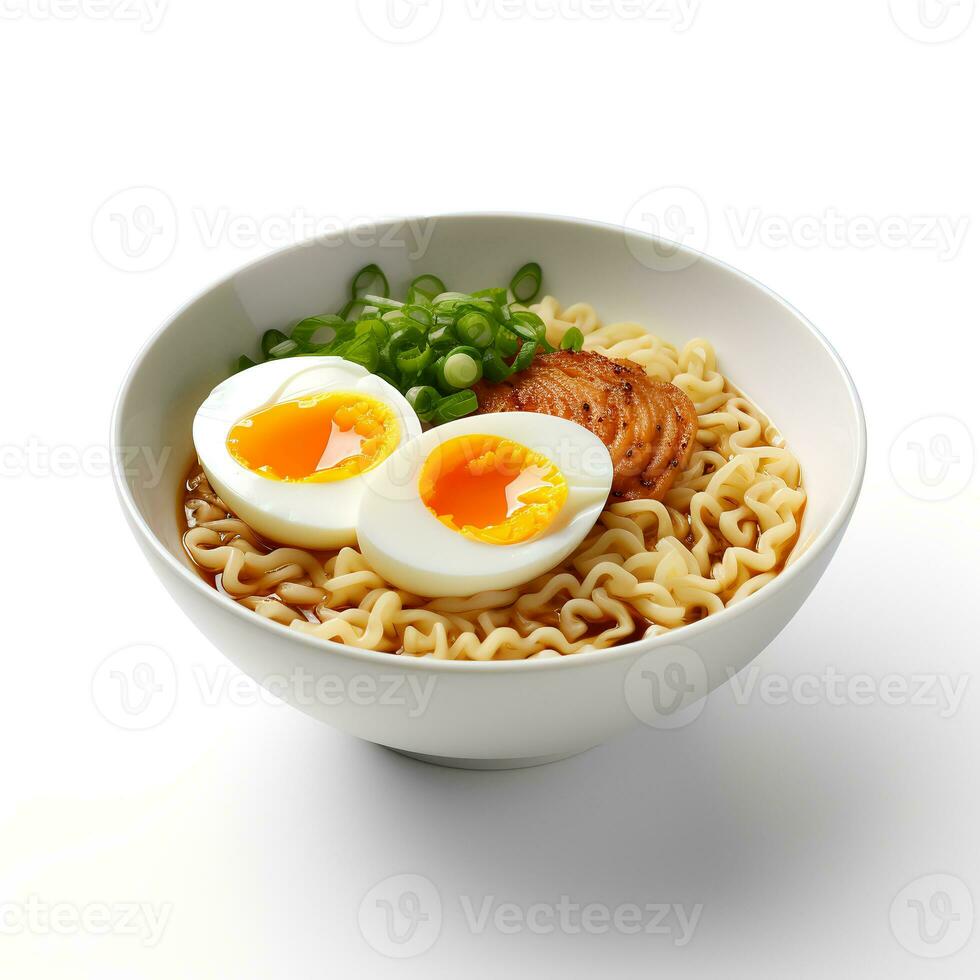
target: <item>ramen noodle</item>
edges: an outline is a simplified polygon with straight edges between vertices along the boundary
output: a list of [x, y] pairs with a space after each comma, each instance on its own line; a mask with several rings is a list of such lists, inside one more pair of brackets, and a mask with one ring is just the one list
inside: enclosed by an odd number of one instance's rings
[[585, 335], [584, 349], [636, 363], [652, 377], [676, 385], [691, 399], [697, 411], [696, 446], [662, 501], [641, 499], [607, 503], [592, 531], [565, 562], [519, 587], [484, 592], [465, 598], [425, 598], [385, 582], [354, 546], [321, 553], [265, 541], [231, 513], [213, 491], [199, 466], [189, 474], [184, 493], [185, 549], [196, 566], [225, 595], [259, 615], [310, 636], [354, 647], [409, 656], [482, 661], [559, 657], [612, 646], [689, 624], [745, 600], [771, 581], [785, 565], [798, 537], [806, 500], [799, 463], [768, 418], [718, 370], [714, 347], [704, 339], [692, 339], [680, 350], [629, 321], [602, 326], [594, 308], [582, 302], [564, 309], [550, 296], [528, 308], [544, 319], [552, 343], [574, 326]]

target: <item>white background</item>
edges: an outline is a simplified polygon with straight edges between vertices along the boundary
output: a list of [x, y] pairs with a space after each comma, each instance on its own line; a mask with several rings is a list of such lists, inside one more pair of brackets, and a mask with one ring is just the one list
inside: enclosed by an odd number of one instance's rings
[[[0, 73], [3, 96], [0, 200], [4, 670], [0, 693], [0, 972], [4, 977], [183, 978], [455, 976], [976, 977], [980, 950], [971, 901], [980, 901], [977, 634], [978, 477], [973, 474], [980, 322], [976, 101], [980, 28], [972, 0], [953, 5], [896, 0], [731, 3], [655, 4], [574, 0], [426, 2], [417, 8], [377, 3], [280, 1], [1, 0]], [[851, 528], [829, 572], [789, 627], [756, 662], [751, 693], [720, 688], [695, 723], [670, 733], [646, 730], [549, 768], [483, 774], [431, 768], [335, 732], [257, 695], [198, 633], [158, 585], [123, 525], [104, 466], [108, 419], [116, 387], [139, 346], [172, 310], [219, 276], [293, 238], [362, 218], [494, 208], [551, 212], [666, 230], [771, 284], [824, 330], [852, 370], [869, 414], [869, 475]], [[550, 934], [469, 925], [464, 904], [558, 905], [564, 895], [578, 905], [673, 904], [700, 915], [684, 946], [672, 911], [667, 936], [556, 927]], [[176, 699], [149, 730], [131, 731], [105, 701], [109, 654], [140, 643], [172, 670]], [[397, 960], [376, 921], [359, 928], [358, 907], [372, 887], [405, 873], [429, 915]], [[117, 920], [131, 902], [163, 918], [157, 942]], [[788, 696], [760, 687], [767, 676], [806, 685]], [[396, 902], [399, 879], [371, 895]]]

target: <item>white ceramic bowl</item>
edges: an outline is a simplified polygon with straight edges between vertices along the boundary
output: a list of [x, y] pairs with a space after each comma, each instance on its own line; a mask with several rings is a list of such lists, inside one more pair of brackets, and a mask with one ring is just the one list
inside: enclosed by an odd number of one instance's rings
[[[772, 292], [716, 260], [654, 242], [647, 236], [592, 222], [523, 214], [468, 214], [382, 223], [371, 229], [350, 230], [283, 250], [236, 273], [201, 294], [164, 324], [141, 351], [122, 385], [112, 424], [114, 476], [124, 513], [147, 557], [183, 611], [243, 671], [307, 713], [361, 738], [443, 764], [490, 768], [537, 764], [580, 752], [644, 721], [656, 725], [664, 713], [648, 714], [642, 680], [673, 663], [695, 678], [684, 704], [703, 695], [749, 663], [790, 620], [822, 574], [841, 539], [858, 497], [865, 464], [866, 433], [858, 394], [840, 358], [810, 323]], [[253, 350], [262, 331], [343, 306], [352, 274], [371, 261], [383, 266], [396, 290], [421, 272], [435, 272], [452, 288], [469, 289], [507, 282], [518, 265], [533, 259], [543, 264], [546, 290], [568, 304], [582, 299], [595, 305], [605, 321], [636, 320], [677, 345], [699, 335], [714, 342], [723, 370], [773, 418], [802, 462], [808, 501], [799, 545], [790, 565], [771, 583], [735, 607], [673, 632], [606, 650], [544, 660], [477, 663], [419, 659], [359, 650], [305, 636], [262, 618], [219, 594], [199, 577], [183, 552], [178, 517], [178, 490], [192, 459], [191, 425], [195, 410], [241, 352]], [[160, 460], [170, 451], [160, 480], [141, 461]]]

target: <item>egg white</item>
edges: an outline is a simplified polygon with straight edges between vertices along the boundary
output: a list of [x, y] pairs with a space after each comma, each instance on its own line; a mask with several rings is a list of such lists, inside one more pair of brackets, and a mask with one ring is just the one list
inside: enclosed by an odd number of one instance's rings
[[[583, 540], [601, 513], [611, 488], [614, 468], [607, 448], [592, 432], [573, 422], [544, 414], [509, 412], [467, 417], [432, 429], [401, 448], [367, 474], [357, 527], [358, 546], [373, 568], [389, 582], [414, 594], [435, 597], [469, 596], [485, 590], [506, 589], [527, 582], [565, 559]], [[422, 502], [418, 488], [420, 470], [428, 455], [443, 442], [464, 435], [496, 435], [521, 444], [550, 459], [561, 471], [569, 487], [566, 501], [551, 524], [532, 539], [508, 545], [498, 545], [470, 539], [444, 525]]]
[[272, 405], [316, 393], [334, 390], [361, 392], [387, 404], [396, 415], [400, 430], [397, 450], [421, 433], [420, 421], [406, 400], [396, 389], [361, 366], [338, 357], [306, 356], [262, 363], [229, 378], [215, 388], [197, 411], [193, 426], [194, 445], [208, 480], [229, 509], [262, 535], [278, 543], [312, 549], [338, 548], [356, 543], [355, 526], [368, 472], [333, 482], [309, 483], [278, 481], [261, 476], [239, 463], [230, 453], [226, 443], [230, 429], [245, 416]]

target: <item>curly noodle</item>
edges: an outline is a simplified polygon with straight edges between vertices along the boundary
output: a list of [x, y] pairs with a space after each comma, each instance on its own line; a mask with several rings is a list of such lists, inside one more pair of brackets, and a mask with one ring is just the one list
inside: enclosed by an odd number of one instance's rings
[[223, 593], [260, 615], [310, 635], [356, 647], [413, 656], [477, 660], [552, 657], [603, 648], [689, 623], [743, 600], [773, 579], [783, 566], [797, 538], [805, 502], [799, 465], [767, 418], [717, 370], [714, 348], [704, 339], [693, 339], [680, 351], [633, 322], [602, 326], [594, 308], [581, 302], [564, 309], [550, 296], [531, 307], [547, 324], [549, 341], [557, 342], [570, 325], [586, 334], [585, 347], [611, 357], [631, 359], [656, 378], [674, 383], [693, 400], [699, 415], [698, 444], [687, 469], [679, 476], [663, 502], [640, 500], [607, 505], [593, 531], [565, 563], [519, 588], [484, 592], [468, 598], [425, 599], [385, 583], [354, 547], [326, 554], [269, 545], [225, 508], [197, 466], [187, 482], [184, 499], [187, 528], [183, 540], [188, 555]]

